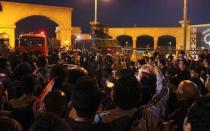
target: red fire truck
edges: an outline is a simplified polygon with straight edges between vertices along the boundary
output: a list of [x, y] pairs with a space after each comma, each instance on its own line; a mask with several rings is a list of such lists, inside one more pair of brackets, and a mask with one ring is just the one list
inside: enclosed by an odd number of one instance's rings
[[46, 34], [45, 36], [44, 32], [42, 32], [39, 34], [29, 33], [25, 34], [21, 34], [18, 39], [18, 43], [16, 49], [21, 52], [34, 52], [39, 54], [46, 55], [48, 54], [47, 39]]

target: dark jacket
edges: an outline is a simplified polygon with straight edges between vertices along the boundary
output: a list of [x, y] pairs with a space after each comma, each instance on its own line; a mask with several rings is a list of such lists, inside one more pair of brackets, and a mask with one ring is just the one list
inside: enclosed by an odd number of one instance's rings
[[183, 131], [183, 124], [185, 117], [187, 114], [188, 109], [191, 105], [193, 102], [194, 101], [181, 101], [179, 104], [178, 108], [170, 115], [168, 116], [168, 120], [174, 120], [174, 124], [178, 126], [177, 129], [177, 131]]

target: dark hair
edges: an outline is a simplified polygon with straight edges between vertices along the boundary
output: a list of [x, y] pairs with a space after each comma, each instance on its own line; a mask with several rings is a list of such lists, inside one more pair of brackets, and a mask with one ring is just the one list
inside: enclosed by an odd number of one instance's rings
[[143, 100], [141, 101], [144, 102], [140, 104], [146, 104], [151, 100], [155, 93], [156, 89], [156, 77], [155, 75], [151, 75], [147, 74], [148, 75], [144, 75], [140, 82], [142, 87]]
[[102, 77], [107, 78], [110, 76], [112, 76], [112, 69], [110, 68], [106, 68], [104, 69], [103, 69], [102, 73]]
[[61, 88], [66, 76], [66, 72], [64, 67], [60, 65], [55, 65], [55, 67], [54, 65], [50, 71], [50, 76], [51, 78], [55, 78], [55, 82], [56, 81], [54, 85], [54, 88], [59, 89]]
[[192, 103], [192, 107], [189, 110], [187, 116], [187, 123], [188, 121], [191, 125], [192, 129], [192, 131], [209, 131], [210, 129], [210, 118], [209, 120], [210, 116], [210, 98], [208, 97], [203, 97], [198, 99], [197, 99], [193, 105]]
[[34, 92], [36, 84], [37, 84], [36, 78], [31, 74], [26, 74], [22, 76], [21, 81], [21, 88], [23, 92], [24, 93], [28, 94], [32, 94]]
[[119, 77], [123, 79], [123, 78], [127, 78], [134, 77], [133, 71], [132, 73], [131, 70], [127, 69], [123, 69], [119, 71]]
[[28, 131], [71, 131], [73, 130], [69, 127], [68, 123], [56, 115], [52, 113], [42, 113], [34, 122], [30, 128], [30, 130]]
[[183, 65], [188, 66], [188, 63], [186, 59], [183, 59], [179, 61], [182, 61]]
[[72, 104], [75, 109], [77, 112], [78, 116], [88, 118], [94, 117], [95, 114], [97, 110], [100, 103], [100, 92], [97, 83], [95, 79], [91, 79], [90, 77], [85, 77], [81, 79], [80, 79], [73, 90], [72, 95]]
[[78, 68], [79, 69], [71, 69], [67, 71], [67, 82], [70, 84], [76, 84], [79, 79], [85, 76], [87, 76], [87, 75], [85, 71]]
[[141, 59], [137, 62], [141, 65], [147, 64], [146, 63], [145, 59]]
[[46, 58], [46, 56], [39, 56], [36, 62], [38, 67], [45, 67], [47, 63]]
[[22, 127], [20, 124], [20, 123], [13, 119], [6, 117], [0, 117], [0, 130], [3, 131], [22, 131], [23, 128]]
[[20, 80], [23, 75], [26, 74], [32, 74], [33, 70], [31, 65], [27, 62], [23, 62], [19, 64], [18, 64], [14, 72], [15, 78], [18, 80]]
[[176, 87], [178, 87], [179, 83], [179, 81], [177, 77], [172, 77], [170, 78], [169, 78], [168, 82], [175, 86]]
[[0, 58], [0, 68], [6, 68], [7, 64], [7, 61], [9, 61], [5, 58]]
[[137, 106], [138, 102], [139, 102], [140, 94], [140, 86], [138, 82], [135, 77], [132, 77], [128, 78], [122, 78], [116, 81], [114, 88], [114, 95], [113, 93], [114, 99], [114, 103], [120, 108], [124, 110], [129, 110]]
[[67, 112], [67, 99], [65, 93], [59, 90], [56, 90], [49, 92], [44, 99], [44, 102], [46, 109], [47, 112], [51, 112], [59, 115], [60, 116], [65, 116]]
[[200, 68], [195, 66], [196, 67], [192, 67], [191, 70], [192, 71], [194, 71], [200, 75], [201, 69]]

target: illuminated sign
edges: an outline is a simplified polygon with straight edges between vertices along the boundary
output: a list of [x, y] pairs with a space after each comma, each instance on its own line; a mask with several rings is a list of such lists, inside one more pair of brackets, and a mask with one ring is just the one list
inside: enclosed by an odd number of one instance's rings
[[210, 49], [210, 24], [209, 26], [195, 27], [191, 28], [191, 49]]
[[210, 45], [210, 28], [206, 30], [207, 31], [202, 32], [203, 36], [203, 39], [204, 43], [208, 45], [209, 47]]

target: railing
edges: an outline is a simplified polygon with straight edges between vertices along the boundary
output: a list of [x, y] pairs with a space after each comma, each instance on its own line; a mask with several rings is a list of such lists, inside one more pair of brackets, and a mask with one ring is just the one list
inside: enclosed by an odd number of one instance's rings
[[[205, 51], [200, 49], [196, 50], [185, 50], [169, 49], [153, 49], [137, 48], [123, 48], [123, 51], [130, 55], [130, 57], [133, 53], [134, 54], [142, 56], [145, 52], [146, 51], [147, 51], [152, 54], [155, 52], [158, 52], [162, 54], [167, 54], [171, 53], [177, 55], [181, 52], [185, 52], [185, 54], [188, 54], [193, 56], [194, 55], [198, 55], [204, 52]], [[206, 50], [209, 52], [210, 54], [210, 50]]]

